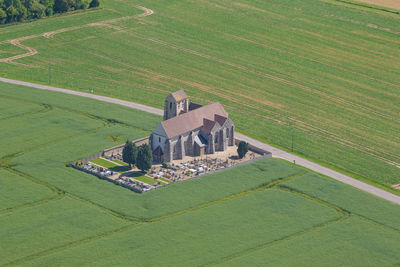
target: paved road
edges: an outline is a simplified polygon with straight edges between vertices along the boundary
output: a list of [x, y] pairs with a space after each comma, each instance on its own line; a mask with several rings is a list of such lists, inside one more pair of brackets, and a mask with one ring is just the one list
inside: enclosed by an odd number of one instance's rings
[[[236, 133], [236, 137], [258, 147], [271, 152], [274, 157], [278, 157], [297, 164], [337, 180], [384, 199], [396, 204], [400, 205], [400, 197], [391, 193], [360, 181], [340, 173], [307, 160], [267, 144], [261, 142], [239, 133]], [[109, 97], [97, 95], [60, 88], [31, 83], [15, 80], [0, 77], [0, 81], [13, 84], [22, 85], [39, 89], [60, 92], [68, 94], [76, 95], [116, 104], [144, 111], [158, 115], [164, 115], [162, 110], [144, 105]]]

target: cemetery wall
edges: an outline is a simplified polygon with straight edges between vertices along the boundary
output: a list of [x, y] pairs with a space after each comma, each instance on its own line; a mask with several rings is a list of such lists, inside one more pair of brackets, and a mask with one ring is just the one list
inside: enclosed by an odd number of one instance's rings
[[[260, 154], [266, 157], [272, 157], [272, 153], [268, 151], [267, 151], [255, 146], [248, 143], [248, 149], [253, 152]], [[237, 145], [243, 140], [238, 139], [235, 139], [235, 145]]]
[[[110, 156], [114, 154], [118, 154], [122, 153], [123, 148], [125, 144], [122, 144], [115, 146], [111, 148], [107, 149], [102, 152], [101, 156]], [[133, 141], [131, 142], [137, 146], [139, 146], [143, 144], [149, 143], [149, 137], [143, 137], [145, 138], [140, 138]]]

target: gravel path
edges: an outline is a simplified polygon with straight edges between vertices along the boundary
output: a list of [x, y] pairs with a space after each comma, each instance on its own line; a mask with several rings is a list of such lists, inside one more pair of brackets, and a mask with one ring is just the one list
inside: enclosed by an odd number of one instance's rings
[[[239, 133], [236, 133], [236, 137], [258, 147], [271, 152], [273, 156], [281, 158], [291, 162], [295, 161], [295, 163], [334, 179], [357, 188], [361, 190], [387, 200], [393, 203], [400, 205], [400, 197], [382, 189], [376, 187], [350, 177], [320, 165], [272, 146], [261, 142]], [[101, 101], [112, 103], [140, 110], [162, 116], [163, 114], [163, 110], [132, 102], [109, 97], [97, 95], [60, 88], [26, 82], [4, 78], [0, 77], [0, 81], [2, 82], [26, 86], [44, 90], [54, 91], [69, 94], [95, 99]]]

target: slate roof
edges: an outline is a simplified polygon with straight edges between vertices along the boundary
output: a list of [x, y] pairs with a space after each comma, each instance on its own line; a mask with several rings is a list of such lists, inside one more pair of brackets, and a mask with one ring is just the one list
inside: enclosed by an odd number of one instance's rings
[[185, 90], [180, 90], [172, 93], [171, 94], [177, 102], [178, 101], [182, 101], [180, 100], [186, 99], [188, 98], [185, 92], [183, 91]]
[[189, 105], [189, 111], [195, 110], [196, 109], [202, 107], [202, 105], [192, 102], [190, 102]]
[[207, 133], [210, 133], [213, 128], [217, 122], [204, 118], [203, 121], [203, 125], [202, 130]]
[[223, 117], [228, 117], [228, 113], [227, 113], [219, 102], [216, 102], [211, 104], [204, 106], [188, 112], [181, 115], [161, 122], [163, 128], [168, 137], [168, 138], [172, 138], [203, 126], [203, 120], [206, 119], [213, 121], [216, 114]]
[[214, 119], [220, 126], [224, 126], [222, 125], [226, 122], [227, 118], [227, 117], [222, 116], [218, 114], [215, 114]]

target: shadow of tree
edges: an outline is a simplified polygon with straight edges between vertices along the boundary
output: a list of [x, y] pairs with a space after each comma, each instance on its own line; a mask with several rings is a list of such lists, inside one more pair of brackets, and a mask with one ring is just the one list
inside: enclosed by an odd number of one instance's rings
[[127, 173], [128, 178], [129, 177], [134, 177], [132, 178], [137, 177], [138, 177], [142, 176], [146, 174], [146, 172], [138, 171], [132, 171], [134, 172]]
[[109, 169], [116, 172], [125, 172], [130, 170], [129, 166], [116, 166]]

